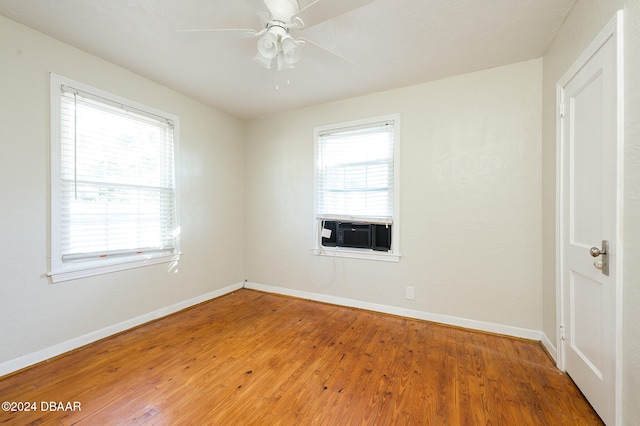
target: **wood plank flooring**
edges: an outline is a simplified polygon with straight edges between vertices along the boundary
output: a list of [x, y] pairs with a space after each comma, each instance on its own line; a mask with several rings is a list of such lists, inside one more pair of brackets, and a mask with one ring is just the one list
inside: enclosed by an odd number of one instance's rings
[[[538, 342], [508, 338], [425, 322], [279, 296], [243, 289], [96, 343], [15, 374], [0, 379], [0, 401], [30, 403], [31, 411], [0, 411], [0, 424], [161, 425], [476, 425], [597, 425], [602, 423], [567, 375], [557, 370]], [[79, 403], [80, 410], [72, 410], [74, 402]]]

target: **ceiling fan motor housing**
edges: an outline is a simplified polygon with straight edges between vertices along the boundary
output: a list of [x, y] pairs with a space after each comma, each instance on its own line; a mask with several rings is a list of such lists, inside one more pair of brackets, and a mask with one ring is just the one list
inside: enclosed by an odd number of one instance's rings
[[281, 26], [277, 25], [278, 24], [273, 25], [270, 23], [268, 30], [258, 41], [257, 46], [260, 54], [267, 58], [273, 58], [277, 56], [279, 48], [279, 44], [283, 37], [287, 35], [287, 30]]
[[286, 24], [290, 23], [291, 19], [295, 14], [299, 12], [300, 8], [297, 0], [263, 0], [271, 15], [271, 21], [279, 21]]

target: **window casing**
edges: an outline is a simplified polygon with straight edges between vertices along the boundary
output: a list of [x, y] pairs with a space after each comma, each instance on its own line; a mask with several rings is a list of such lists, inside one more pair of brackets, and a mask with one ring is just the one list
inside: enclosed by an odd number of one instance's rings
[[[381, 117], [314, 128], [315, 151], [314, 244], [314, 254], [392, 261], [399, 261], [399, 230], [400, 116], [397, 114]], [[359, 231], [370, 224], [373, 232], [381, 227], [390, 227], [391, 240], [390, 249], [382, 251], [374, 245], [370, 248], [337, 246], [329, 243], [331, 233], [323, 223], [330, 223], [333, 227], [334, 222], [352, 224]]]
[[179, 132], [179, 119], [174, 116], [51, 73], [51, 76], [51, 272], [52, 283], [163, 262], [177, 262], [179, 255], [179, 233], [177, 169], [177, 159]]

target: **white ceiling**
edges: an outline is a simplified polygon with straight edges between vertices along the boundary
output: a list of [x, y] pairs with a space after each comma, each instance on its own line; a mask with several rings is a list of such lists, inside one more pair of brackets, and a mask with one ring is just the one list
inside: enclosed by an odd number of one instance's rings
[[[240, 0], [0, 0], [0, 14], [38, 30], [68, 44], [117, 64], [239, 118], [248, 119], [262, 115], [404, 86], [541, 57], [576, 0], [381, 0], [302, 31], [304, 37], [323, 45], [352, 60], [354, 65], [332, 57], [321, 58], [305, 50], [295, 69], [280, 72], [263, 68], [253, 61], [256, 50], [256, 39], [217, 40], [174, 33], [175, 29], [224, 28], [261, 28], [252, 7]], [[302, 7], [311, 0], [299, 0]]]

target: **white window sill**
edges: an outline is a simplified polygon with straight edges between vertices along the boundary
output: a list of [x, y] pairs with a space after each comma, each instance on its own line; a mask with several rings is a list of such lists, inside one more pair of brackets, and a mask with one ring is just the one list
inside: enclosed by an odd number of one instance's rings
[[321, 247], [312, 249], [314, 255], [333, 257], [348, 258], [392, 262], [399, 262], [401, 255], [397, 253], [377, 251], [372, 250], [351, 248], [339, 247]]
[[175, 254], [152, 256], [148, 256], [141, 259], [138, 257], [131, 257], [108, 260], [101, 260], [64, 264], [60, 267], [53, 270], [47, 274], [51, 279], [51, 283], [55, 283], [95, 276], [113, 272], [136, 268], [163, 263], [172, 263], [168, 270], [174, 270], [174, 263], [179, 261], [181, 253]]

